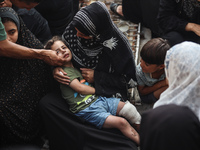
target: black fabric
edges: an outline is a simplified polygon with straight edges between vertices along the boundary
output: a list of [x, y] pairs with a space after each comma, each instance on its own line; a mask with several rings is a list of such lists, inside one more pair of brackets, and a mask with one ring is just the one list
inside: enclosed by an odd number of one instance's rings
[[99, 62], [96, 69], [95, 68], [94, 77], [94, 85], [96, 93], [94, 93], [101, 96], [103, 95], [107, 97], [120, 97], [120, 94], [122, 98], [120, 99], [123, 101], [128, 99], [128, 93], [127, 95], [128, 89], [128, 80], [124, 75], [115, 73], [116, 72], [111, 73], [107, 73], [110, 67], [109, 63], [110, 64], [111, 64], [109, 56], [105, 53], [103, 53], [100, 57]]
[[142, 114], [142, 117], [140, 129], [140, 146], [141, 150], [199, 150], [200, 148], [200, 123], [197, 117], [188, 107], [184, 106], [180, 106], [172, 104], [168, 105], [164, 105], [156, 108], [152, 110], [149, 110]]
[[41, 150], [41, 148], [35, 146], [29, 145], [18, 145], [14, 146], [10, 146], [1, 148], [1, 150]]
[[25, 23], [27, 27], [36, 37], [39, 40], [44, 44], [46, 41], [52, 37], [51, 33], [47, 20], [45, 19], [33, 8], [30, 10], [24, 9], [20, 9], [13, 5], [12, 7], [22, 19], [24, 23]]
[[122, 0], [122, 8], [124, 17], [134, 23], [138, 23], [143, 22], [142, 13], [140, 12], [142, 12], [140, 4], [140, 0]]
[[[120, 93], [126, 101], [127, 97], [127, 89], [125, 84], [129, 82], [130, 78], [136, 81], [135, 72], [135, 63], [133, 53], [130, 44], [124, 34], [116, 27], [112, 21], [109, 13], [107, 8], [105, 4], [101, 2], [95, 2], [90, 5], [86, 7], [81, 9], [75, 16], [73, 20], [66, 29], [63, 35], [64, 40], [67, 42], [68, 46], [71, 51], [73, 55], [73, 65], [77, 68], [90, 68], [95, 70], [95, 77], [94, 75], [96, 94], [104, 94], [100, 96], [109, 96], [116, 95], [116, 92], [122, 91], [124, 93]], [[79, 29], [82, 32], [93, 37], [92, 39], [84, 39], [76, 36], [77, 31], [76, 31], [75, 27]], [[114, 79], [121, 83], [111, 82]], [[98, 78], [102, 76], [106, 76], [106, 79]], [[122, 85], [121, 87], [118, 85]], [[107, 81], [110, 80], [110, 82]]]
[[191, 41], [197, 43], [199, 43], [200, 45], [200, 37], [195, 34], [196, 33], [190, 32], [183, 34], [180, 33], [175, 31], [170, 31], [172, 32], [169, 32], [161, 36], [162, 38], [168, 40], [168, 41], [171, 47], [172, 46], [173, 46], [179, 43], [186, 41]]
[[[42, 132], [41, 127], [41, 118], [39, 114], [38, 108], [38, 104], [41, 98], [47, 94], [50, 90], [50, 80], [51, 74], [50, 66], [46, 64], [41, 60], [33, 59], [15, 59], [4, 57], [0, 57], [0, 107], [0, 147], [3, 146], [10, 145], [8, 146], [19, 144], [36, 144], [40, 145], [42, 141], [40, 138]], [[2, 7], [0, 10], [0, 16], [8, 17], [11, 15], [15, 16], [18, 20], [20, 28], [18, 32], [19, 32], [17, 43], [24, 46], [38, 49], [43, 47], [42, 43], [37, 39], [35, 37], [27, 28], [20, 17], [18, 18], [16, 12], [12, 8], [8, 7]]]
[[144, 26], [148, 28], [152, 31], [153, 37], [157, 37], [160, 35], [160, 31], [158, 27], [157, 20], [156, 20], [158, 12], [159, 5], [159, 1], [161, 0], [122, 0], [123, 13], [124, 17], [134, 23], [140, 23]]
[[[181, 38], [182, 39], [183, 37], [184, 41], [192, 41], [198, 43], [200, 43], [200, 37], [195, 34], [191, 32], [185, 31], [185, 29], [186, 25], [190, 22], [198, 24], [200, 24], [200, 7], [197, 7], [193, 13], [194, 14], [190, 17], [189, 18], [183, 8], [183, 4], [182, 6], [183, 1], [181, 0], [160, 0], [160, 5], [158, 15], [158, 19], [157, 17], [159, 27], [162, 33], [162, 35], [160, 36], [167, 39], [171, 45], [172, 46], [176, 44], [178, 44], [177, 41], [181, 41], [182, 42]], [[169, 32], [178, 32], [179, 36], [181, 36], [180, 39], [173, 38], [173, 35], [172, 38], [169, 38], [169, 34], [172, 34]], [[166, 38], [166, 34], [168, 34]]]
[[[105, 73], [101, 71], [95, 71], [94, 76], [95, 83], [94, 85], [96, 92], [95, 94], [98, 95], [104, 95], [106, 97], [116, 97], [121, 98], [122, 101], [124, 101], [128, 100], [128, 92], [127, 94], [128, 86], [126, 79], [123, 75], [116, 76], [115, 74], [111, 74]], [[109, 86], [104, 86], [105, 84], [107, 85], [111, 85], [108, 87]]]
[[140, 0], [140, 4], [141, 8], [143, 21], [143, 25], [151, 30], [154, 36], [155, 37], [159, 37], [161, 33], [160, 29], [159, 29], [157, 21], [157, 17], [158, 13], [159, 5], [160, 0]]
[[61, 93], [48, 93], [40, 102], [40, 109], [46, 128], [47, 137], [48, 137], [50, 145], [50, 150], [61, 150], [65, 149], [82, 150], [138, 150], [136, 144], [132, 141], [124, 136], [119, 130], [115, 129], [99, 129], [92, 125], [83, 121], [81, 118], [79, 118], [70, 112], [68, 108], [69, 108], [65, 100], [61, 97]]
[[75, 15], [79, 8], [79, 0], [42, 0], [35, 8], [48, 22], [52, 35], [62, 35], [62, 34], [67, 26], [73, 18], [74, 14]]

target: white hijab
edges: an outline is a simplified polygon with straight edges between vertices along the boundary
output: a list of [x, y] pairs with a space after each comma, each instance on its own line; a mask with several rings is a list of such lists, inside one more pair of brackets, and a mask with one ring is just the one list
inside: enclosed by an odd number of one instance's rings
[[154, 104], [154, 108], [160, 106], [160, 105], [171, 104], [175, 104], [179, 105], [188, 106], [196, 115], [199, 119], [200, 121], [200, 45], [195, 43], [189, 42], [183, 42], [183, 43], [176, 45], [169, 50], [166, 55], [165, 61], [165, 65], [166, 77], [167, 78], [169, 82], [169, 86], [167, 90], [162, 93], [159, 100]]

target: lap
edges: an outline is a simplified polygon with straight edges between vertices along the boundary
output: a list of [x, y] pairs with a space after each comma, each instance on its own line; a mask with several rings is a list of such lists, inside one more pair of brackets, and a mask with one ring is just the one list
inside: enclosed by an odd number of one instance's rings
[[108, 149], [112, 150], [116, 149], [137, 150], [136, 144], [123, 135], [119, 130], [115, 129], [102, 129], [100, 130], [94, 126], [84, 121], [70, 112], [68, 108], [69, 108], [65, 100], [61, 97], [60, 93], [48, 93], [40, 102], [40, 111], [42, 115], [45, 124], [46, 132], [49, 142], [50, 148], [53, 150], [60, 150], [67, 149], [71, 146], [74, 149], [100, 149], [98, 150]]

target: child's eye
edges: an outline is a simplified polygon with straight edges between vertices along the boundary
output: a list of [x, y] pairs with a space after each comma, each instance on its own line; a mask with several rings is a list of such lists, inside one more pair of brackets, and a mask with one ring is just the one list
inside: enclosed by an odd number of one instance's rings
[[59, 54], [60, 51], [58, 50], [56, 50], [56, 54]]

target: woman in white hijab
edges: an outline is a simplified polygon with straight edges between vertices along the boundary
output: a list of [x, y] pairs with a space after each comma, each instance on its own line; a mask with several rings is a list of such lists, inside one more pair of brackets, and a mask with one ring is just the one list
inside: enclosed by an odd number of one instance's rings
[[175, 104], [185, 106], [187, 106], [195, 113], [199, 120], [200, 120], [200, 68], [199, 70], [200, 62], [200, 45], [195, 43], [189, 42], [184, 42], [182, 43], [177, 45], [171, 48], [167, 53], [165, 60], [165, 67], [166, 77], [168, 81], [169, 86], [167, 90], [162, 93], [159, 100], [154, 104], [154, 108], [159, 106], [162, 105], [171, 104]]

